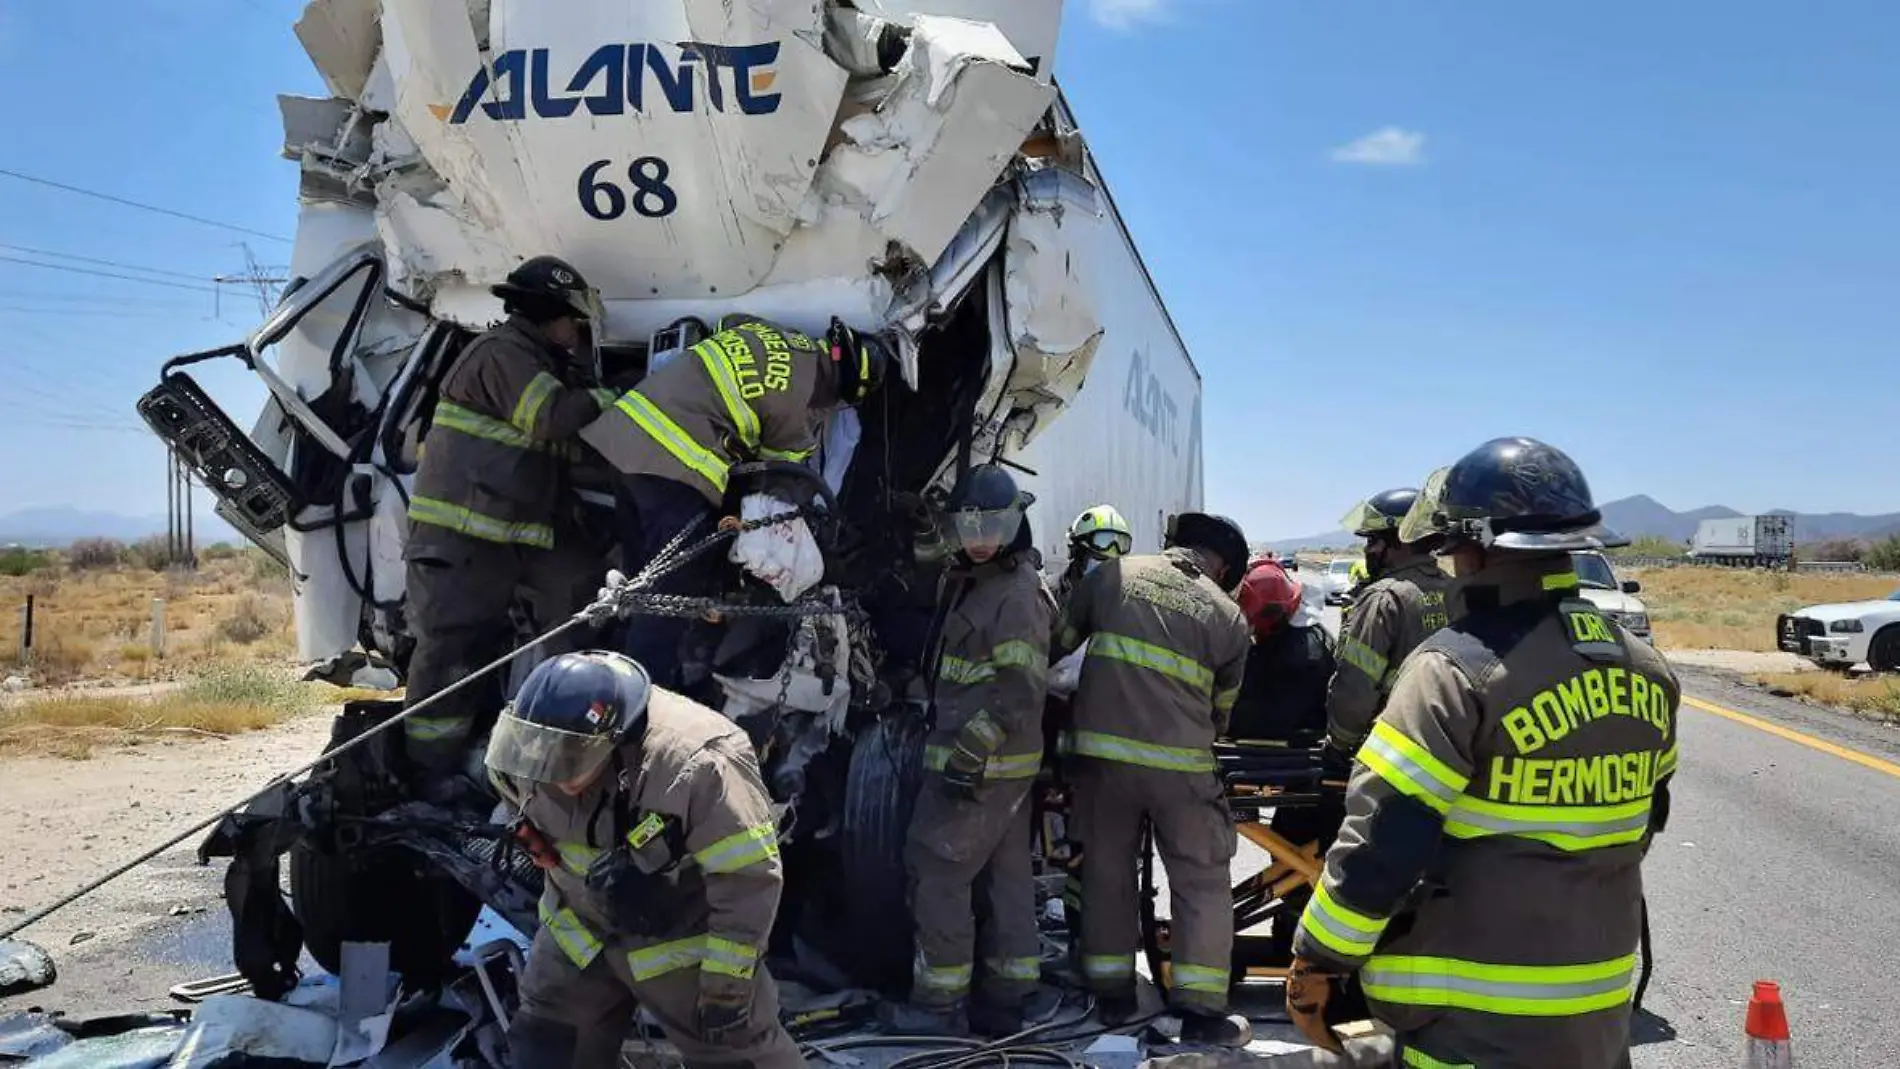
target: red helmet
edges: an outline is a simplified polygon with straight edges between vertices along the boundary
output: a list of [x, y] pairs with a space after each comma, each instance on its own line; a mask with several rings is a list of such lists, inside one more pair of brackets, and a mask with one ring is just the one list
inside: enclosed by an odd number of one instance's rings
[[1280, 628], [1301, 607], [1302, 587], [1299, 581], [1291, 577], [1277, 562], [1270, 559], [1258, 559], [1251, 564], [1239, 588], [1238, 603], [1256, 635], [1265, 636]]

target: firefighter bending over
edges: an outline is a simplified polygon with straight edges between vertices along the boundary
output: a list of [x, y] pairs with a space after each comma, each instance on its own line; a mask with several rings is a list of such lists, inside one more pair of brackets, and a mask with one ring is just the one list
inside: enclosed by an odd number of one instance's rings
[[[411, 707], [507, 652], [514, 644], [508, 609], [519, 594], [526, 593], [538, 632], [561, 622], [589, 602], [599, 585], [606, 565], [583, 541], [573, 520], [567, 470], [578, 431], [601, 414], [606, 392], [583, 389], [578, 355], [589, 342], [584, 332], [602, 316], [598, 295], [569, 264], [544, 255], [523, 263], [491, 291], [503, 299], [508, 320], [472, 341], [445, 376], [424, 445], [409, 508], [410, 531], [406, 546], [408, 623], [417, 640], [408, 668], [406, 703]], [[491, 675], [404, 722], [407, 751], [423, 773], [423, 794], [443, 803], [473, 791], [460, 772], [472, 732], [502, 704], [500, 677]]]
[[1608, 1069], [1629, 1065], [1630, 1004], [1642, 918], [1641, 860], [1667, 816], [1668, 784], [1677, 762], [1678, 683], [1663, 658], [1581, 597], [1568, 551], [1628, 544], [1602, 528], [1587, 482], [1568, 455], [1530, 438], [1492, 440], [1432, 477], [1400, 526], [1408, 543], [1436, 534], [1459, 582], [1457, 622], [1427, 639], [1408, 660], [1355, 765], [1346, 803], [1349, 815], [1299, 927], [1287, 990], [1288, 1010], [1308, 1038], [1337, 1050], [1325, 1010], [1339, 978], [1356, 971], [1374, 1015], [1397, 1032], [1404, 1066], [1480, 1065], [1484, 1069]]
[[780, 1022], [777, 990], [761, 959], [776, 913], [782, 879], [774, 819], [751, 744], [743, 731], [720, 714], [651, 684], [643, 667], [617, 652], [563, 654], [535, 667], [489, 739], [486, 761], [492, 781], [521, 815], [520, 835], [546, 876], [541, 918], [520, 983], [520, 1008], [507, 1035], [515, 1069], [611, 1069], [641, 1006], [656, 1019], [687, 1065], [790, 1069], [805, 1064]]
[[[659, 368], [618, 399], [580, 435], [624, 476], [618, 490], [623, 571], [635, 576], [683, 529], [711, 516], [725, 502], [731, 466], [749, 460], [806, 461], [817, 446], [817, 427], [835, 406], [860, 404], [880, 387], [891, 359], [887, 345], [874, 335], [856, 331], [835, 320], [823, 341], [759, 319], [741, 319]], [[625, 648], [662, 686], [677, 684], [678, 647], [688, 625], [684, 618], [638, 617], [629, 623]], [[653, 588], [657, 593], [703, 593], [711, 557], [705, 556], [664, 578]]]
[[1173, 927], [1170, 1005], [1183, 1016], [1183, 1041], [1244, 1045], [1252, 1034], [1244, 1018], [1226, 1017], [1234, 930], [1229, 870], [1237, 835], [1217, 772], [1211, 745], [1223, 731], [1240, 688], [1249, 644], [1248, 625], [1228, 592], [1239, 584], [1249, 553], [1244, 535], [1231, 520], [1192, 512], [1174, 517], [1164, 553], [1107, 560], [1082, 579], [1063, 608], [1056, 642], [1058, 655], [1090, 642], [1074, 704], [1075, 816], [1083, 849], [1082, 967], [1106, 1021], [1126, 1020], [1134, 1011], [1138, 914], [1136, 866], [1144, 819], [1149, 822], [1171, 887]]
[[1341, 524], [1365, 540], [1370, 581], [1359, 588], [1343, 621], [1336, 654], [1338, 663], [1328, 693], [1329, 741], [1345, 761], [1358, 749], [1383, 705], [1398, 670], [1408, 654], [1431, 633], [1448, 624], [1445, 596], [1449, 583], [1432, 554], [1438, 536], [1424, 531], [1412, 542], [1401, 537], [1398, 525], [1417, 496], [1415, 489], [1395, 489], [1380, 493], [1352, 508]]
[[969, 470], [949, 512], [957, 552], [940, 594], [942, 621], [932, 699], [934, 722], [925, 751], [926, 773], [909, 829], [906, 857], [918, 947], [910, 1003], [886, 1014], [886, 1024], [904, 1033], [1010, 1035], [1023, 1029], [1025, 1018], [1051, 1011], [1050, 989], [1039, 988], [1041, 958], [1031, 854], [1030, 793], [1042, 762], [1045, 685], [1054, 602], [1035, 565], [1025, 510], [1032, 499], [1000, 465], [986, 465]]

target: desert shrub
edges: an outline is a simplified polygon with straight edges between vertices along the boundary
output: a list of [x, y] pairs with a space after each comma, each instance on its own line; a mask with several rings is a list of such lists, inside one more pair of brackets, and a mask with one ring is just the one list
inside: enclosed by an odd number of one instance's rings
[[253, 593], [240, 596], [228, 614], [217, 623], [218, 634], [226, 640], [239, 645], [247, 645], [265, 637], [275, 629], [278, 623], [278, 612], [265, 599]]
[[37, 573], [48, 567], [51, 562], [51, 555], [43, 550], [38, 550], [20, 546], [11, 546], [0, 550], [0, 575], [19, 577]]
[[124, 562], [127, 548], [119, 541], [107, 538], [87, 538], [74, 541], [67, 551], [67, 564], [71, 571], [85, 571], [112, 568]]
[[171, 565], [171, 558], [169, 542], [164, 536], [153, 535], [140, 539], [126, 547], [125, 559], [133, 565], [154, 572], [162, 572]]
[[198, 556], [202, 562], [212, 562], [236, 558], [242, 554], [241, 549], [229, 543], [217, 542], [199, 551]]
[[1861, 559], [1870, 568], [1880, 571], [1900, 571], [1900, 534], [1889, 536], [1870, 546]]

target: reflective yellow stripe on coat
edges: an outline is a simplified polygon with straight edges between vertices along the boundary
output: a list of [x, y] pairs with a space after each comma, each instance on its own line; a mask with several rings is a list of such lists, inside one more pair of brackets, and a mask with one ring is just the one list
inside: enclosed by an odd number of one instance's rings
[[1463, 1010], [1517, 1017], [1558, 1017], [1578, 1015], [1621, 1006], [1629, 1002], [1636, 978], [1637, 955], [1633, 953], [1609, 961], [1567, 965], [1537, 966], [1484, 963], [1444, 957], [1374, 955], [1360, 972], [1367, 997], [1388, 1003]]
[[1116, 660], [1161, 674], [1186, 685], [1202, 696], [1211, 696], [1215, 679], [1213, 670], [1189, 657], [1150, 642], [1107, 632], [1101, 632], [1091, 636], [1086, 656]]
[[630, 390], [615, 401], [615, 406], [683, 465], [709, 482], [722, 495], [726, 490], [730, 466], [726, 461], [697, 442], [672, 419], [636, 390]]

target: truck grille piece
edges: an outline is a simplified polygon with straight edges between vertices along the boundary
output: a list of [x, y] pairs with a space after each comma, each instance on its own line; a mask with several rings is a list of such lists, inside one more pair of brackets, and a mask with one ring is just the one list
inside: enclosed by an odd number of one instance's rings
[[1811, 638], [1824, 634], [1824, 627], [1821, 621], [1794, 615], [1783, 614], [1778, 617], [1777, 630], [1779, 649], [1807, 657], [1811, 651]]
[[287, 476], [209, 397], [189, 375], [173, 370], [137, 402], [137, 411], [151, 429], [197, 472], [202, 482], [233, 514], [234, 524], [254, 539], [283, 527], [303, 505]]

